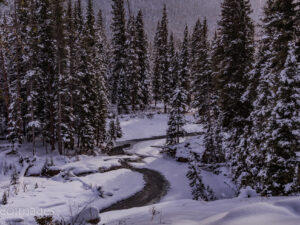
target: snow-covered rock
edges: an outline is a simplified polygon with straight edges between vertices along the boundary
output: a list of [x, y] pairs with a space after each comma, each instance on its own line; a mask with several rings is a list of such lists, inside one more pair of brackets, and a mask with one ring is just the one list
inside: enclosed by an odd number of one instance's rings
[[257, 197], [258, 195], [256, 191], [251, 188], [252, 187], [247, 186], [247, 187], [240, 190], [240, 194], [239, 194], [238, 198], [248, 198]]

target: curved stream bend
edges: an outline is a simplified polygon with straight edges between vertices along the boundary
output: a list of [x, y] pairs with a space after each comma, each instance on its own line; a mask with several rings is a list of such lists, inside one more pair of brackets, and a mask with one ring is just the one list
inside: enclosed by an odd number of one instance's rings
[[138, 172], [143, 174], [145, 182], [145, 185], [143, 189], [132, 196], [128, 198], [118, 202], [106, 208], [101, 210], [100, 213], [111, 211], [118, 210], [128, 209], [136, 207], [140, 207], [159, 202], [162, 197], [166, 195], [169, 188], [169, 183], [162, 174], [156, 171], [150, 169], [142, 168], [135, 168], [131, 166], [126, 161], [122, 161], [122, 166], [133, 171]]

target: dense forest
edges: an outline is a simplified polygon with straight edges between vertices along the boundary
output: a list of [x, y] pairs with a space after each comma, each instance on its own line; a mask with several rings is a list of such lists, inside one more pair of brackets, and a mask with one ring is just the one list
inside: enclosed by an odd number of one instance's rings
[[[250, 0], [223, 0], [221, 6], [221, 13], [217, 29], [210, 31], [205, 17], [199, 14], [193, 27], [185, 26], [180, 43], [173, 40], [178, 38], [169, 27], [168, 3], [161, 10], [161, 16], [158, 20], [154, 40], [148, 40], [144, 27], [144, 16], [142, 11], [124, 10], [127, 6], [125, 0], [111, 0], [112, 10], [112, 24], [106, 28], [102, 11], [95, 12], [93, 0], [88, 0], [86, 8], [82, 7], [81, 0], [12, 0], [1, 15], [0, 28], [0, 89], [0, 134], [11, 143], [12, 151], [18, 151], [23, 142], [31, 142], [34, 156], [37, 141], [41, 141], [47, 151], [58, 151], [61, 155], [74, 150], [78, 154], [92, 154], [100, 149], [107, 152], [113, 148], [116, 138], [121, 137], [118, 116], [144, 111], [157, 104], [164, 104], [164, 113], [169, 113], [166, 148], [170, 152], [175, 151], [180, 138], [184, 136], [184, 114], [192, 110], [196, 111], [199, 122], [205, 126], [205, 152], [201, 159], [191, 155], [189, 176], [195, 199], [201, 198], [204, 191], [210, 193], [209, 189], [203, 188], [199, 166], [205, 164], [225, 164], [229, 166], [239, 188], [250, 186], [263, 195], [289, 195], [299, 192], [298, 174], [299, 164], [296, 159], [296, 152], [300, 150], [300, 2], [292, 0], [266, 0], [259, 36], [255, 34], [255, 24], [251, 16], [252, 8]], [[110, 36], [105, 33], [110, 28]], [[214, 33], [212, 39], [208, 33]]]

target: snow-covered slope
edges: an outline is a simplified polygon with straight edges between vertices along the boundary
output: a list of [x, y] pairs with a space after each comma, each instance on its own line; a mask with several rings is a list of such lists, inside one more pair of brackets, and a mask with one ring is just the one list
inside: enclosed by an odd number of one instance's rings
[[[117, 141], [123, 141], [135, 139], [148, 138], [158, 136], [166, 135], [168, 119], [168, 114], [155, 114], [150, 118], [142, 114], [142, 115], [131, 116], [127, 115], [121, 117], [120, 122], [122, 129], [123, 133], [123, 137]], [[199, 124], [195, 124], [195, 118], [191, 115], [186, 115], [186, 123], [184, 127], [184, 130], [189, 133], [199, 132], [203, 131], [203, 127]]]
[[[293, 198], [277, 198], [265, 199], [259, 198], [222, 200], [211, 202], [206, 202], [187, 200], [182, 200], [166, 202], [150, 206], [121, 211], [109, 212], [101, 215], [102, 219], [101, 224], [111, 225], [116, 224], [145, 225], [167, 224], [170, 225], [272, 225], [299, 225], [300, 217], [300, 197], [295, 197]], [[155, 211], [155, 215], [153, 215], [152, 211]]]

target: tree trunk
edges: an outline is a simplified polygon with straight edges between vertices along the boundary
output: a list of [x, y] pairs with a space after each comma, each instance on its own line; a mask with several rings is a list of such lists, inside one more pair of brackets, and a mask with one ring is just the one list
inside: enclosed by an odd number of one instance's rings
[[[32, 123], [32, 135], [33, 151], [33, 156], [37, 155], [36, 154], [36, 150], [35, 135], [35, 127]], [[33, 101], [31, 98], [31, 120], [33, 123], [34, 119], [34, 114], [33, 105]], [[32, 82], [34, 81], [31, 81], [30, 88], [30, 90], [31, 94], [33, 90], [33, 86]]]
[[[5, 61], [3, 53], [3, 48], [1, 40], [0, 43], [0, 59], [2, 63], [2, 67], [3, 81], [3, 95], [5, 103], [6, 113], [7, 113], [6, 116], [8, 116], [8, 110], [10, 102], [9, 99], [9, 89], [7, 73], [5, 66]], [[8, 117], [7, 118], [8, 120]]]
[[63, 151], [62, 153], [62, 142], [61, 131], [62, 117], [61, 106], [62, 108], [61, 103], [61, 96], [59, 93], [58, 100], [58, 123], [57, 127], [58, 149], [59, 152], [62, 156]]

